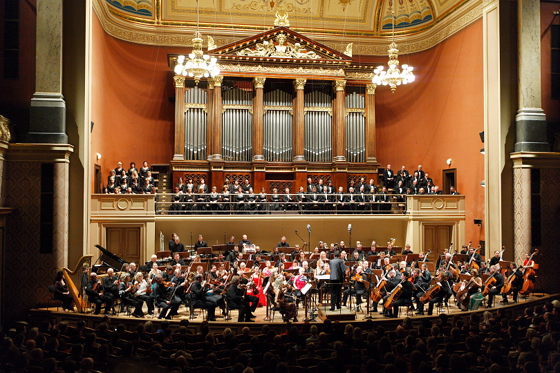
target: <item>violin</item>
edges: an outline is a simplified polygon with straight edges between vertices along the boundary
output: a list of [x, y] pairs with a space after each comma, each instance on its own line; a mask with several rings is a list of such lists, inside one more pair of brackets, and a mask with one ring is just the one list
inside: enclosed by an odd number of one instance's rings
[[361, 274], [356, 274], [350, 278], [352, 279], [350, 280], [355, 281], [362, 282], [364, 281], [363, 276], [359, 275]]

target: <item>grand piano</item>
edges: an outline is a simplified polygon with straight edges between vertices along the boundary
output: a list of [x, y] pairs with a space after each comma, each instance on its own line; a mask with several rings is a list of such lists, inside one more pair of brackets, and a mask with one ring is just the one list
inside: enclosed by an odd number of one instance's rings
[[123, 259], [119, 257], [115, 254], [104, 248], [100, 245], [95, 244], [95, 247], [99, 249], [102, 253], [96, 262], [99, 261], [102, 263], [98, 264], [94, 264], [92, 270], [98, 274], [102, 274], [106, 273], [109, 268], [113, 268], [115, 272], [121, 271], [128, 263]]

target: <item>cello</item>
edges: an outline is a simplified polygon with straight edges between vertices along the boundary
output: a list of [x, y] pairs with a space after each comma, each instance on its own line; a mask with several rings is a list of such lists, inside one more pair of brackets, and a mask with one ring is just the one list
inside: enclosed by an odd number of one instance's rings
[[526, 265], [522, 267], [523, 277], [524, 281], [522, 289], [519, 292], [520, 295], [527, 295], [531, 294], [534, 288], [534, 283], [533, 279], [534, 279], [535, 272], [531, 264], [533, 256], [538, 253], [538, 249], [535, 250], [526, 262]]
[[393, 307], [394, 302], [399, 298], [403, 290], [402, 287], [403, 283], [404, 283], [408, 280], [408, 276], [403, 276], [403, 278], [401, 281], [390, 293], [383, 305], [385, 309], [389, 309]]
[[370, 297], [370, 298], [373, 303], [377, 303], [381, 300], [383, 296], [382, 292], [386, 285], [387, 285], [387, 281], [388, 280], [383, 277], [378, 282], [371, 292]]
[[495, 271], [489, 276], [483, 284], [483, 289], [482, 294], [483, 296], [487, 296], [490, 290], [490, 289], [496, 282], [497, 281], [494, 276], [494, 275], [499, 272]]
[[431, 287], [419, 298], [420, 302], [424, 304], [432, 300], [435, 295], [442, 289], [442, 285], [438, 282]]

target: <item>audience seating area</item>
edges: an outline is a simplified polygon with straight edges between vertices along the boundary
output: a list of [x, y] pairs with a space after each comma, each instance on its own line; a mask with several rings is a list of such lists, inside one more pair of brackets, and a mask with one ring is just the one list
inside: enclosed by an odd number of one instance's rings
[[194, 328], [187, 319], [177, 323], [148, 321], [137, 325], [136, 330], [127, 330], [123, 324], [114, 325], [114, 321], [106, 317], [95, 329], [87, 328], [84, 319], [73, 325], [63, 322], [53, 325], [45, 321], [36, 326], [19, 323], [13, 328], [3, 331], [3, 339], [0, 351], [0, 371], [5, 372], [202, 372], [402, 372], [492, 372], [560, 372], [560, 301], [554, 300], [536, 306], [528, 305], [521, 316], [511, 315], [507, 309], [500, 308], [482, 313], [459, 314], [449, 319], [446, 313], [434, 319], [403, 319], [401, 324], [395, 327], [370, 321], [344, 324], [327, 320], [322, 324], [287, 324], [278, 332], [269, 325], [243, 327], [237, 334], [228, 328], [215, 333], [206, 322]]

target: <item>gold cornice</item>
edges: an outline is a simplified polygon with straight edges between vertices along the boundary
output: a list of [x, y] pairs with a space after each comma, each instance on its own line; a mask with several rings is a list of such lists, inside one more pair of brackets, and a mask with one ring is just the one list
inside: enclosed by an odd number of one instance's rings
[[[197, 25], [193, 22], [171, 22], [157, 19], [152, 21], [136, 17], [127, 16], [111, 11], [104, 0], [93, 0], [93, 6], [94, 10], [104, 30], [109, 34], [119, 39], [135, 43], [151, 45], [184, 47], [191, 44], [191, 36]], [[402, 54], [414, 53], [431, 48], [482, 17], [483, 0], [469, 0], [430, 27], [405, 35], [397, 35], [396, 41]], [[362, 55], [385, 56], [387, 52], [388, 38], [374, 31], [352, 30], [344, 30], [344, 37], [345, 43], [353, 43], [353, 55]], [[264, 26], [238, 25], [226, 27], [220, 23], [201, 24], [201, 33], [213, 35], [217, 45], [224, 45], [269, 29], [269, 25]], [[337, 50], [340, 48], [341, 30], [330, 30], [315, 28], [291, 28], [295, 31], [300, 32], [312, 39], [320, 39], [323, 44]]]
[[69, 163], [70, 154], [74, 152], [74, 146], [67, 144], [54, 144], [32, 143], [11, 143], [6, 154], [6, 159], [9, 161], [34, 161], [60, 163]]

